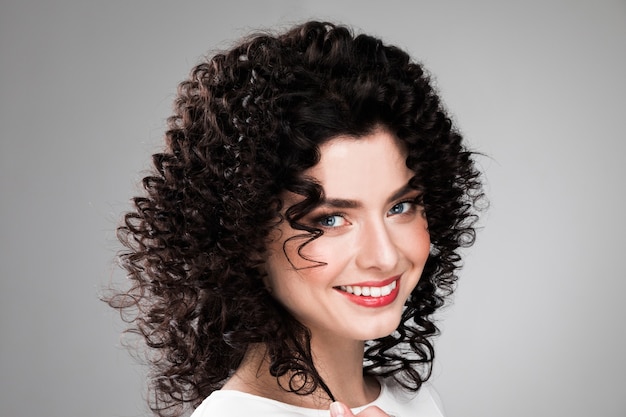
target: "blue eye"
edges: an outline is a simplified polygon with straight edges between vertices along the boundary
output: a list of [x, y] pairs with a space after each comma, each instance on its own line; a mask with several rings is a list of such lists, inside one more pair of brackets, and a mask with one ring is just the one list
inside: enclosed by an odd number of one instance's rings
[[391, 215], [402, 214], [408, 212], [412, 209], [414, 203], [407, 201], [403, 202], [402, 202], [395, 205], [389, 210], [388, 214]]
[[345, 220], [342, 216], [338, 215], [331, 215], [322, 217], [318, 220], [319, 224], [323, 227], [329, 227], [329, 228], [341, 226], [345, 224]]

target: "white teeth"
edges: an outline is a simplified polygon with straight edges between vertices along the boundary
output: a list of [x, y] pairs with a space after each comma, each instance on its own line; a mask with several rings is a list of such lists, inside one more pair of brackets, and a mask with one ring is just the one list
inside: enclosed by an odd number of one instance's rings
[[382, 288], [381, 289], [381, 296], [385, 296], [390, 294], [392, 290], [391, 286], [386, 286]]
[[381, 287], [353, 286], [354, 285], [342, 286], [339, 287], [341, 290], [357, 296], [362, 296], [379, 297], [388, 295], [395, 289], [397, 285], [397, 281], [393, 281], [393, 282], [385, 286]]

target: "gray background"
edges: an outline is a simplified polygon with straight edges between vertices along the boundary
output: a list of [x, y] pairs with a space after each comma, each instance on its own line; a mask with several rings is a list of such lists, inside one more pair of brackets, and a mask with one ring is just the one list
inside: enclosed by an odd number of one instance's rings
[[406, 48], [436, 75], [437, 85], [471, 145], [489, 156], [480, 159], [492, 205], [476, 245], [469, 252], [454, 304], [441, 313], [443, 334], [437, 341], [438, 354], [433, 380], [443, 398], [449, 417], [522, 416], [626, 416], [626, 359], [624, 243], [625, 140], [622, 125], [626, 108], [626, 5], [625, 1], [415, 1], [411, 2], [303, 1], [148, 2], [136, 1], [3, 1], [0, 5], [0, 341], [0, 416], [138, 416], [144, 414], [142, 370], [120, 346], [120, 319], [97, 299], [102, 287], [124, 275], [113, 265], [117, 248], [113, 230], [160, 140], [176, 86], [205, 52], [225, 46], [253, 28], [283, 26], [311, 17], [341, 21]]

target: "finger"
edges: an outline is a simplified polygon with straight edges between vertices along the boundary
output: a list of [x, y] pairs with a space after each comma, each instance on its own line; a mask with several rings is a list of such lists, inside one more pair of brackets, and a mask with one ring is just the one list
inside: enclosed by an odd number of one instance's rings
[[377, 406], [370, 406], [366, 408], [360, 412], [355, 416], [350, 409], [344, 404], [340, 402], [333, 402], [330, 407], [330, 411], [331, 417], [391, 417], [383, 411]]
[[360, 417], [391, 417], [377, 406], [369, 406], [360, 412], [355, 416]]
[[348, 407], [342, 403], [338, 402], [333, 402], [330, 406], [330, 411], [331, 417], [354, 417], [354, 415]]

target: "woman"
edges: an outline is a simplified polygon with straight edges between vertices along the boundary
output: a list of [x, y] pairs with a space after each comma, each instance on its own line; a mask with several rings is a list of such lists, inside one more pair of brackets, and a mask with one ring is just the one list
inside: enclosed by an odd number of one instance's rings
[[154, 172], [143, 180], [146, 195], [134, 198], [134, 210], [126, 214], [118, 235], [128, 249], [121, 257], [133, 287], [108, 299], [111, 305], [123, 311], [134, 311], [132, 330], [143, 336], [151, 349], [153, 409], [159, 416], [178, 415], [188, 406], [197, 407], [193, 416], [329, 416], [383, 416], [442, 416], [426, 384], [435, 352], [429, 338], [438, 333], [431, 316], [452, 292], [460, 259], [458, 249], [474, 242], [475, 203], [482, 197], [479, 174], [420, 65], [411, 62], [406, 53], [367, 35], [354, 36], [348, 28], [310, 21], [279, 35], [259, 34], [193, 68], [189, 79], [181, 83], [166, 137], [166, 150], [153, 156]]

